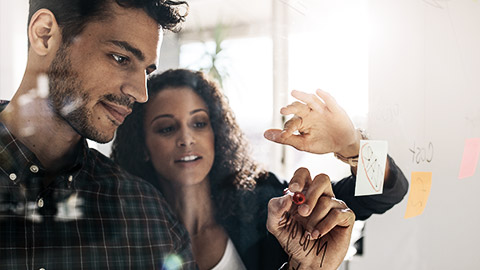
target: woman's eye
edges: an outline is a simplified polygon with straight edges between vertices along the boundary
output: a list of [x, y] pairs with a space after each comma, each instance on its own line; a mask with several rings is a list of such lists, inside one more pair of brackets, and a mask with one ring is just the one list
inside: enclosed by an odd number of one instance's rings
[[208, 125], [208, 123], [206, 122], [197, 122], [193, 125], [198, 128], [202, 128]]
[[112, 56], [117, 63], [121, 65], [123, 65], [127, 64], [129, 59], [126, 57], [114, 54], [112, 54]]
[[174, 128], [172, 127], [167, 127], [163, 128], [159, 128], [157, 132], [163, 134], [167, 134], [172, 132], [173, 130], [174, 132]]

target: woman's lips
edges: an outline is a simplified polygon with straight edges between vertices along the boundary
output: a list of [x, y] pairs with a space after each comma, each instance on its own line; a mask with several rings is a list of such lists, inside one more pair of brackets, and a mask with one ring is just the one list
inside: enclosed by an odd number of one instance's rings
[[198, 155], [192, 154], [188, 155], [186, 155], [181, 157], [181, 158], [175, 160], [174, 162], [177, 163], [185, 163], [194, 162], [200, 159], [202, 159], [202, 157]]

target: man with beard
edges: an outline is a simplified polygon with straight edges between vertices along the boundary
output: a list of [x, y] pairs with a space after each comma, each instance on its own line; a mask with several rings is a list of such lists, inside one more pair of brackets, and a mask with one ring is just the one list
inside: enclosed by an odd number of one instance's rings
[[185, 2], [154, 0], [70, 0], [31, 0], [28, 29], [29, 46], [27, 67], [22, 82], [10, 102], [1, 102], [0, 110], [0, 267], [4, 269], [195, 269], [188, 234], [172, 214], [161, 195], [149, 184], [126, 173], [104, 156], [87, 146], [86, 138], [103, 143], [111, 140], [116, 129], [130, 112], [133, 102], [146, 102], [146, 76], [155, 70], [159, 40], [164, 30], [174, 30], [176, 25], [184, 20], [183, 9], [187, 7]]
[[[86, 138], [102, 143], [111, 141], [117, 128], [131, 111], [133, 103], [147, 101], [146, 76], [156, 69], [157, 49], [164, 29], [173, 30], [185, 17], [181, 11], [186, 3], [166, 0], [30, 0], [28, 31], [29, 46], [27, 67], [22, 82], [10, 102], [0, 102], [0, 266], [6, 269], [196, 269], [187, 230], [175, 218], [161, 194], [150, 184], [125, 172], [106, 157], [87, 146]], [[346, 253], [355, 216], [344, 204], [330, 211], [322, 228], [329, 232], [329, 245], [311, 237], [287, 211], [292, 209], [290, 198], [286, 195], [271, 200], [268, 209], [268, 227], [290, 255], [290, 264], [285, 264], [285, 268], [308, 269], [315, 265], [324, 265], [323, 269], [336, 269]], [[305, 207], [317, 205], [317, 199], [324, 194], [328, 204], [333, 196], [329, 181], [324, 185], [310, 179], [310, 174], [304, 171], [292, 179], [298, 188], [311, 185], [318, 188], [307, 191]], [[309, 217], [300, 217], [304, 223], [325, 213], [309, 214], [302, 212]]]

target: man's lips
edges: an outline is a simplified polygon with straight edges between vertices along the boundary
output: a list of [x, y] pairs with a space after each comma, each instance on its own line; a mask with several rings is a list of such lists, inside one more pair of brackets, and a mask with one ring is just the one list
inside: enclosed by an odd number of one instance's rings
[[115, 120], [121, 124], [124, 121], [125, 117], [129, 115], [132, 111], [130, 108], [126, 108], [123, 106], [103, 101], [102, 100], [102, 105], [106, 108], [115, 119]]

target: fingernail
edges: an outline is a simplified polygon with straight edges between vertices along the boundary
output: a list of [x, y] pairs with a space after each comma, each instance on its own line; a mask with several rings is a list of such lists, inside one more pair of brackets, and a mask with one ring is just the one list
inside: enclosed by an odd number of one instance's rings
[[310, 209], [310, 208], [307, 204], [303, 204], [298, 207], [298, 211], [302, 216], [306, 216], [308, 213]]
[[294, 184], [290, 185], [290, 188], [289, 186], [290, 191], [295, 192], [300, 192], [300, 187], [298, 183], [292, 183]]
[[320, 234], [321, 233], [317, 230], [314, 230], [312, 234], [312, 238], [315, 239], [319, 238]]

